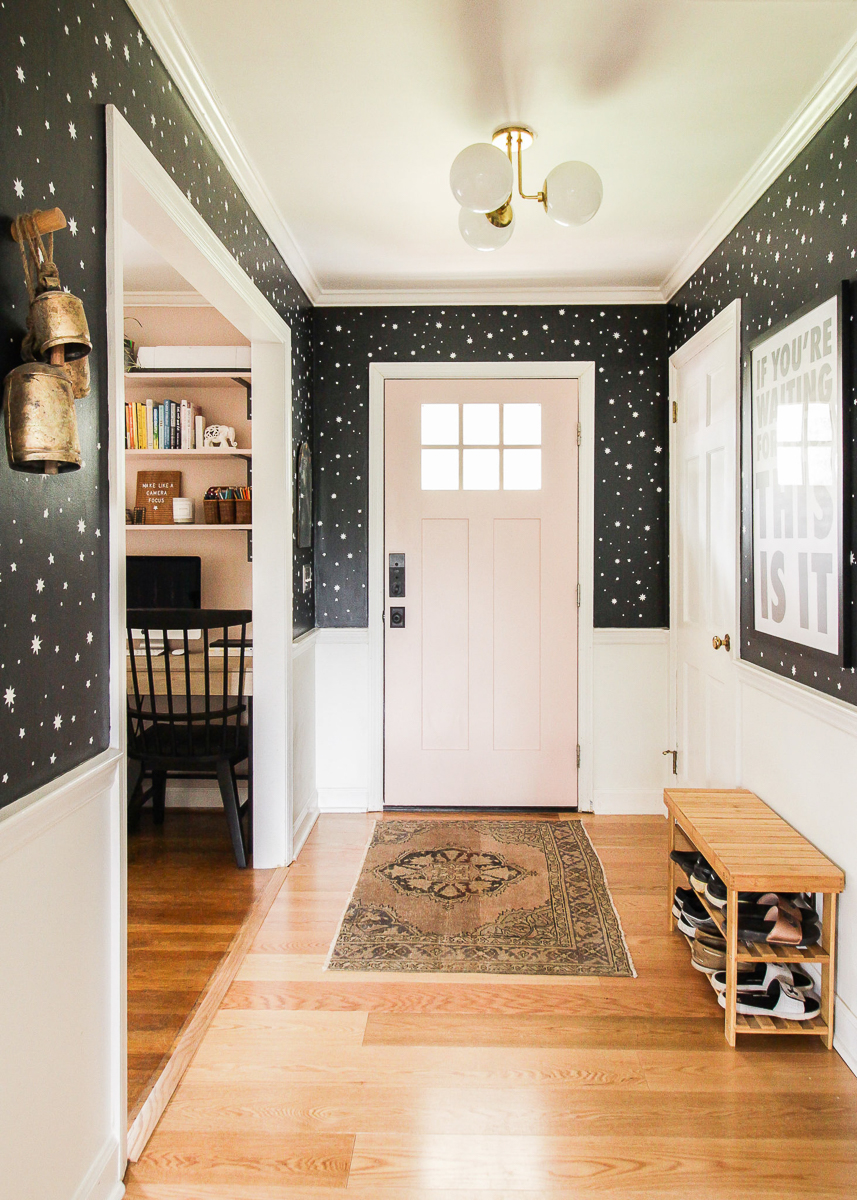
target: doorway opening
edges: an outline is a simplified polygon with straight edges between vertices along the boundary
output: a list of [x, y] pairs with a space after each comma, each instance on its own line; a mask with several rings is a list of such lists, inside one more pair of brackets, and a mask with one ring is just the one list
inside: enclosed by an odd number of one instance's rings
[[[143, 763], [154, 806], [137, 810], [136, 769], [123, 781], [116, 867], [125, 906], [117, 915], [115, 954], [121, 986], [118, 1009], [117, 1126], [127, 1133], [128, 1158], [138, 1157], [232, 978], [292, 856], [291, 717], [291, 331], [112, 105], [108, 110], [108, 296], [111, 516], [111, 716], [116, 742], [139, 768], [141, 735], [127, 715], [134, 707], [158, 708], [166, 691], [171, 733], [183, 710], [172, 688], [178, 679], [185, 686], [186, 743], [195, 753], [200, 706], [207, 732], [215, 694], [235, 733], [223, 772], [201, 770], [201, 763]], [[125, 361], [124, 335], [146, 350]], [[162, 610], [172, 610], [177, 628], [162, 619], [160, 639], [153, 629]], [[160, 994], [172, 997], [153, 1014], [145, 1006]], [[252, 788], [252, 809], [236, 819]], [[226, 613], [221, 633], [207, 627]], [[128, 607], [135, 617], [126, 642]]]

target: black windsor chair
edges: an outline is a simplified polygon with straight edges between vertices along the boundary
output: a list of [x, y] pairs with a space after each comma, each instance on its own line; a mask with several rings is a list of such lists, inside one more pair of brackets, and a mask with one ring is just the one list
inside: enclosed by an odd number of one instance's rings
[[[246, 838], [241, 824], [245, 816], [252, 820], [251, 730], [244, 720], [250, 701], [245, 694], [245, 648], [252, 612], [248, 610], [129, 609], [127, 613], [127, 638], [132, 686], [128, 699], [129, 825], [135, 822], [143, 805], [151, 797], [156, 824], [164, 821], [167, 774], [183, 778], [217, 778], [237, 866], [247, 867], [250, 831]], [[235, 765], [248, 760], [249, 795], [243, 805], [239, 801]], [[202, 630], [202, 652], [191, 653], [189, 630]], [[182, 654], [172, 654], [167, 633], [180, 634]], [[142, 642], [136, 654], [131, 631], [141, 631]], [[210, 633], [222, 639], [219, 647], [211, 648]], [[151, 777], [151, 789], [144, 790], [143, 779]], [[235, 628], [241, 629], [238, 637], [228, 635]], [[231, 656], [229, 647], [236, 647], [239, 653]]]

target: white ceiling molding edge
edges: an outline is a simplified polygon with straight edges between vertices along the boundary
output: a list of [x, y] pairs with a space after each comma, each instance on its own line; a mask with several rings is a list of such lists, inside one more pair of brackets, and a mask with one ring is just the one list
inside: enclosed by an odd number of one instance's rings
[[209, 301], [204, 298], [199, 292], [187, 290], [177, 291], [159, 291], [125, 290], [123, 299], [124, 307], [212, 307]]
[[319, 284], [296, 243], [285, 220], [258, 172], [236, 137], [215, 95], [191, 53], [175, 16], [164, 0], [128, 0], [129, 6], [197, 119], [270, 238], [313, 304], [320, 291]]
[[857, 84], [857, 36], [850, 41], [814, 90], [803, 103], [663, 281], [662, 287], [663, 299], [667, 301], [680, 289], [810, 141], [848, 96]]
[[663, 304], [664, 297], [660, 287], [611, 287], [535, 286], [531, 288], [517, 284], [496, 284], [483, 288], [463, 284], [458, 291], [454, 285], [447, 284], [436, 288], [410, 289], [322, 290], [315, 302], [317, 307], [365, 307], [485, 305], [638, 304]]

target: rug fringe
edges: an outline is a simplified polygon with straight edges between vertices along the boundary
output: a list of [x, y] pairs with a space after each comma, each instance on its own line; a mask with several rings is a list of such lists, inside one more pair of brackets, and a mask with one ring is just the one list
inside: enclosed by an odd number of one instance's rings
[[354, 886], [349, 894], [340, 918], [337, 924], [336, 932], [329, 948], [322, 970], [327, 971], [329, 967], [347, 912], [362, 875], [363, 867], [380, 818], [376, 817], [374, 821], [364, 848], [360, 869], [356, 878]]
[[581, 824], [594, 854], [600, 866], [605, 887], [612, 907], [615, 914], [624, 949], [632, 972], [632, 977], [636, 979], [638, 975], [627, 942], [620, 915], [611, 891], [606, 870], [583, 820], [581, 820]]

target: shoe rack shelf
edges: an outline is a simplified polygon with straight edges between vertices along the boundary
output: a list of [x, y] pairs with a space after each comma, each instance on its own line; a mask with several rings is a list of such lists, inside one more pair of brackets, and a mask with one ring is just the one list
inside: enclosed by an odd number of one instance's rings
[[[702, 854], [727, 887], [726, 916], [704, 896], [696, 892], [727, 944], [725, 1037], [735, 1047], [738, 1034], [820, 1035], [829, 1049], [833, 1043], [834, 989], [837, 896], [845, 887], [844, 873], [752, 792], [740, 790], [665, 789], [664, 798], [668, 813], [669, 853], [673, 850], [695, 850]], [[821, 975], [821, 1006], [819, 1016], [805, 1021], [786, 1020], [775, 1016], [737, 1014], [737, 962], [818, 964]], [[824, 896], [820, 944], [804, 948], [738, 941], [738, 893], [745, 892], [810, 892]], [[679, 867], [669, 858], [669, 928], [676, 927], [671, 908]]]

